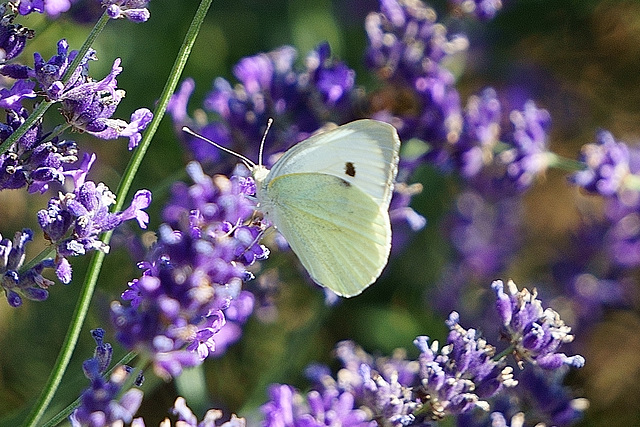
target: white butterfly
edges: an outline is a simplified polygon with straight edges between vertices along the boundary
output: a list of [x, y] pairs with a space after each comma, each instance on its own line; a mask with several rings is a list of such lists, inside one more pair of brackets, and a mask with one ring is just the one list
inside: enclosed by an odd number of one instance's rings
[[285, 238], [315, 282], [344, 297], [351, 297], [359, 294], [379, 277], [388, 260], [391, 246], [391, 229], [388, 211], [399, 159], [400, 140], [394, 127], [379, 121], [366, 119], [352, 122], [313, 136], [297, 144], [283, 154], [270, 171], [261, 163], [257, 165], [240, 155], [251, 171], [257, 187], [258, 208], [273, 224]]

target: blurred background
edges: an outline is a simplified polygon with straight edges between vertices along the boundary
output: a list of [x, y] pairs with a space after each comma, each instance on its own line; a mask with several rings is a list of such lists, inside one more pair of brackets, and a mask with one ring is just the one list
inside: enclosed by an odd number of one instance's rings
[[[576, 159], [582, 145], [593, 141], [596, 129], [607, 128], [619, 139], [633, 144], [640, 139], [640, 5], [639, 1], [553, 0], [504, 0], [505, 8], [492, 20], [485, 22], [451, 15], [452, 9], [446, 1], [430, 1], [450, 34], [463, 31], [471, 43], [466, 57], [455, 66], [459, 79], [457, 87], [463, 101], [490, 85], [500, 93], [518, 92], [549, 111], [552, 118], [551, 151]], [[427, 219], [427, 224], [401, 251], [394, 254], [382, 278], [362, 295], [327, 308], [322, 291], [308, 285], [296, 269], [279, 269], [283, 284], [276, 301], [277, 317], [267, 322], [251, 318], [240, 341], [219, 358], [208, 360], [196, 375], [202, 375], [208, 404], [249, 417], [266, 399], [266, 386], [272, 382], [289, 383], [305, 389], [304, 367], [312, 361], [335, 365], [331, 351], [339, 340], [352, 339], [373, 354], [389, 355], [399, 346], [416, 355], [411, 341], [420, 334], [444, 341], [447, 331], [443, 321], [447, 315], [434, 306], [434, 288], [443, 286], [443, 271], [453, 251], [443, 230], [458, 187], [456, 179], [425, 165], [408, 182], [422, 182], [424, 192], [414, 197], [412, 207]], [[200, 108], [214, 78], [220, 75], [235, 84], [231, 69], [240, 58], [286, 45], [295, 46], [301, 61], [319, 42], [329, 41], [333, 54], [356, 71], [356, 83], [369, 89], [376, 85], [375, 77], [364, 67], [363, 54], [367, 44], [364, 21], [368, 13], [380, 10], [376, 0], [215, 0], [184, 72], [197, 82], [188, 111]], [[0, 425], [11, 426], [30, 407], [45, 383], [63, 341], [89, 259], [73, 259], [74, 279], [70, 285], [55, 284], [46, 303], [27, 302], [17, 310], [0, 302]], [[610, 308], [588, 328], [581, 329], [569, 354], [580, 353], [588, 360], [586, 366], [567, 377], [575, 397], [586, 397], [592, 403], [580, 426], [640, 426], [640, 320], [637, 309], [637, 292], [629, 293], [628, 308]], [[94, 46], [100, 60], [91, 64], [91, 75], [98, 80], [107, 75], [115, 58], [121, 57], [124, 70], [118, 77], [119, 86], [128, 92], [115, 115], [125, 119], [139, 106], [153, 109], [196, 8], [198, 1], [153, 0], [150, 4], [151, 19], [146, 23], [110, 22]], [[510, 256], [500, 280], [514, 279], [519, 286], [534, 287], [550, 279], [549, 266], [562, 253], [585, 218], [600, 216], [601, 200], [567, 185], [564, 171], [551, 170], [527, 193], [522, 217], [521, 248]], [[114, 243], [101, 274], [92, 308], [73, 359], [49, 413], [55, 413], [77, 397], [88, 383], [81, 370], [82, 361], [91, 356], [95, 345], [88, 330], [102, 326], [115, 349], [114, 361], [125, 353], [115, 341], [108, 322], [108, 306], [139, 273], [127, 249]], [[187, 178], [183, 168], [189, 157], [175, 136], [169, 117], [165, 117], [132, 188], [148, 188], [154, 193], [149, 230], [156, 230], [171, 182]], [[100, 13], [99, 5], [93, 17], [86, 10], [97, 1], [79, 0], [71, 11], [54, 20], [33, 14], [17, 22], [36, 30], [36, 36], [19, 59], [31, 66], [33, 51], [48, 59], [55, 52], [57, 40], [67, 38], [72, 48], [79, 48]], [[125, 140], [103, 141], [80, 134], [73, 135], [85, 152], [97, 151], [100, 162], [91, 171], [93, 181], [102, 181], [115, 189], [130, 157]], [[28, 196], [20, 190], [0, 192], [0, 232], [4, 238], [27, 226], [37, 231], [35, 212], [46, 206], [49, 196]], [[150, 427], [161, 421], [177, 396], [176, 383], [165, 384], [148, 374], [141, 413]], [[277, 253], [262, 265], [262, 273], [292, 265], [293, 254]], [[458, 306], [465, 327], [465, 310], [474, 305], [475, 298], [493, 298], [486, 290], [470, 294]], [[31, 246], [27, 258], [36, 255], [46, 245], [40, 236]], [[562, 297], [542, 301], [564, 314]], [[53, 108], [44, 119], [51, 127], [60, 122]], [[563, 319], [572, 327], [571, 317]]]

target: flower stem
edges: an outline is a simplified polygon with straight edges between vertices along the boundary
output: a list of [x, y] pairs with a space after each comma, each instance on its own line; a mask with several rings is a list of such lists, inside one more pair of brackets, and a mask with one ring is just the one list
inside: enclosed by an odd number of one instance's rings
[[[113, 208], [115, 212], [121, 210], [126, 196], [136, 173], [164, 114], [170, 98], [175, 90], [202, 23], [213, 0], [202, 0], [189, 28], [154, 112], [154, 116], [145, 133], [135, 153], [132, 157], [121, 181], [117, 193], [117, 201]], [[100, 270], [106, 253], [98, 251], [93, 256], [83, 288], [74, 313], [72, 321], [54, 368], [42, 393], [24, 425], [31, 427], [36, 426], [44, 413], [59, 385], [77, 343], [78, 337], [87, 314]], [[102, 242], [108, 244], [112, 234], [112, 230], [103, 235]]]

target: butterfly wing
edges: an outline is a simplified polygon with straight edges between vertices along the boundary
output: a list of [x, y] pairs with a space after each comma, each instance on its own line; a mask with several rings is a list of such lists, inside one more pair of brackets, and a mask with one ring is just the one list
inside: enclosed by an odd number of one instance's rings
[[259, 197], [261, 208], [287, 240], [314, 281], [329, 288], [339, 295], [347, 297], [356, 295], [377, 279], [387, 262], [391, 244], [391, 233], [388, 210], [397, 168], [400, 141], [394, 128], [388, 124], [372, 120], [359, 120], [307, 139], [286, 152], [259, 185]]
[[268, 190], [271, 197], [270, 219], [286, 239], [314, 281], [329, 288], [337, 294], [346, 297], [355, 296], [376, 280], [386, 264], [390, 250], [391, 234], [388, 212], [363, 191], [339, 178], [331, 175], [311, 173], [299, 173], [280, 176], [271, 180]]
[[374, 120], [366, 119], [348, 123], [330, 131], [315, 135], [299, 143], [287, 151], [276, 163], [271, 170], [267, 180], [288, 174], [313, 172], [336, 176], [359, 188], [374, 199], [379, 204], [388, 207], [393, 189], [393, 182], [397, 173], [397, 167], [399, 156], [400, 141], [394, 127], [386, 123]]

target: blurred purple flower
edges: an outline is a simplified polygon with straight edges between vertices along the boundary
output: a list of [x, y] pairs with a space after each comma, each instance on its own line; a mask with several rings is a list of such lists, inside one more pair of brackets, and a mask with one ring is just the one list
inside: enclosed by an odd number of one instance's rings
[[68, 11], [71, 5], [74, 0], [18, 0], [13, 2], [17, 7], [18, 12], [22, 15], [27, 15], [34, 12], [41, 13], [45, 13], [51, 17], [55, 17], [64, 12]]
[[573, 174], [569, 179], [574, 183], [590, 192], [600, 194], [604, 196], [613, 196], [625, 189], [625, 181], [631, 178], [634, 173], [640, 172], [637, 167], [631, 172], [632, 162], [630, 149], [624, 142], [617, 142], [611, 133], [601, 129], [597, 134], [595, 143], [587, 144], [582, 147], [581, 159], [586, 165], [586, 169]]
[[534, 179], [546, 171], [552, 159], [552, 153], [549, 152], [548, 145], [550, 121], [550, 115], [546, 110], [537, 108], [532, 101], [526, 101], [523, 111], [515, 110], [510, 113], [510, 119], [514, 130], [506, 136], [505, 141], [510, 147], [499, 154], [499, 159], [506, 169], [505, 177], [515, 185], [518, 190], [527, 190], [533, 183]]
[[[142, 401], [143, 393], [140, 389], [132, 388], [123, 393], [122, 387], [133, 369], [126, 366], [117, 366], [107, 381], [102, 377], [111, 361], [112, 351], [111, 344], [103, 342], [104, 330], [98, 329], [91, 331], [97, 345], [93, 357], [84, 361], [83, 368], [85, 375], [91, 382], [91, 386], [82, 393], [79, 405], [68, 418], [73, 427], [96, 426], [116, 425], [131, 422]], [[139, 376], [136, 380], [136, 385], [141, 385], [143, 377]]]
[[146, 7], [150, 0], [102, 0], [102, 4], [106, 9], [108, 16], [113, 19], [125, 18], [133, 22], [138, 23], [144, 22], [148, 20], [151, 15]]
[[496, 93], [492, 88], [487, 88], [479, 95], [474, 95], [469, 98], [464, 112], [463, 131], [460, 138], [455, 144], [453, 158], [463, 176], [470, 178], [475, 176], [487, 165], [493, 162], [494, 158], [496, 145], [500, 142], [501, 126], [501, 106]]
[[372, 102], [376, 112], [373, 116], [388, 121], [396, 126], [402, 139], [417, 137], [429, 143], [432, 148], [423, 157], [440, 165], [448, 161], [447, 146], [457, 141], [461, 132], [462, 120], [460, 101], [453, 74], [443, 66], [442, 62], [467, 49], [468, 41], [463, 35], [447, 38], [447, 30], [445, 26], [436, 22], [437, 17], [435, 11], [418, 0], [380, 0], [380, 13], [372, 13], [367, 16], [365, 26], [369, 40], [369, 46], [366, 53], [366, 62], [387, 84], [387, 89], [374, 96]]
[[354, 396], [348, 392], [341, 392], [333, 388], [326, 390], [322, 393], [314, 390], [309, 392], [305, 397], [288, 385], [274, 384], [268, 390], [270, 401], [263, 405], [261, 409], [265, 416], [262, 426], [267, 427], [341, 426], [348, 427], [374, 427], [378, 425], [375, 421], [369, 420], [366, 412], [355, 407]]
[[450, 3], [460, 8], [463, 13], [476, 15], [475, 16], [482, 20], [489, 20], [495, 17], [495, 15], [503, 8], [503, 0], [449, 0]]

